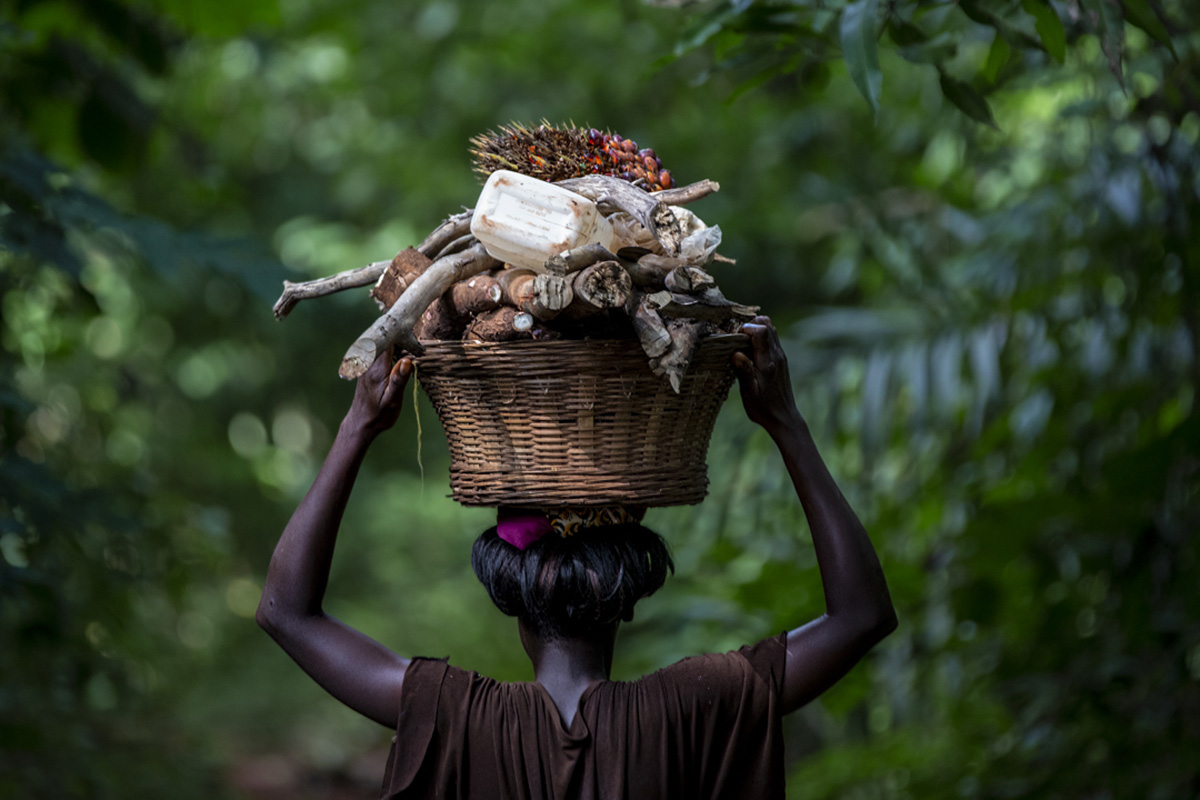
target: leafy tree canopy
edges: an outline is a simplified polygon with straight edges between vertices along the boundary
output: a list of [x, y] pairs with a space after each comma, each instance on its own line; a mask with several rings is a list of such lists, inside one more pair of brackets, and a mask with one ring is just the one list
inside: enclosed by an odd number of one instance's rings
[[[351, 390], [334, 376], [343, 349], [376, 313], [361, 292], [305, 306], [278, 325], [268, 311], [279, 284], [390, 257], [478, 193], [465, 150], [469, 136], [508, 121], [567, 120], [618, 130], [658, 150], [681, 181], [713, 177], [724, 188], [695, 209], [726, 232], [722, 251], [739, 261], [716, 275], [733, 299], [765, 305], [786, 334], [797, 393], [822, 450], [880, 546], [902, 628], [835, 689], [787, 721], [793, 797], [1185, 797], [1200, 794], [1200, 600], [1195, 533], [1200, 527], [1200, 236], [1200, 37], [1193, 5], [1165, 0], [629, 3], [445, 0], [414, 6], [376, 1], [13, 0], [0, 5], [0, 617], [0, 794], [26, 797], [251, 796], [377, 786], [389, 735], [337, 708], [256, 630], [251, 618], [273, 540], [319, 464]], [[446, 451], [425, 401], [371, 457], [350, 511], [331, 582], [330, 611], [406, 654], [446, 655], [504, 679], [529, 677], [514, 631], [474, 584], [465, 553], [489, 516], [445, 500]], [[711, 497], [699, 508], [654, 510], [648, 520], [673, 543], [679, 573], [623, 633], [616, 676], [627, 678], [691, 653], [733, 647], [822, 613], [819, 579], [801, 513], [768, 441], [739, 415], [734, 393], [710, 449]]]

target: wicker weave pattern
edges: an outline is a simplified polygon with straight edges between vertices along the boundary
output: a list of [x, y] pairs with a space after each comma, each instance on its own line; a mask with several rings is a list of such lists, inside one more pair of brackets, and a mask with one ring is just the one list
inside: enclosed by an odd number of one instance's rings
[[653, 375], [637, 340], [572, 340], [495, 343], [433, 342], [419, 361], [418, 377], [439, 415], [450, 446], [452, 498], [470, 506], [521, 505], [534, 506], [622, 504], [656, 506], [699, 504], [707, 491], [706, 454], [715, 419], [733, 380], [729, 357], [747, 344], [746, 335], [709, 336], [698, 348], [678, 396], [664, 379]]

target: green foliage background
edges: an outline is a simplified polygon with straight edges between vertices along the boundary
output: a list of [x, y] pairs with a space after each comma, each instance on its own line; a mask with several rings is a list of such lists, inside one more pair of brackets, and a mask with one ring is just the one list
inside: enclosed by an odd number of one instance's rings
[[[352, 391], [335, 377], [341, 353], [376, 312], [362, 291], [303, 305], [280, 325], [268, 311], [282, 280], [315, 277], [392, 256], [477, 195], [465, 150], [469, 136], [501, 123], [545, 118], [608, 127], [655, 148], [680, 181], [715, 178], [724, 188], [695, 209], [726, 232], [718, 280], [734, 300], [762, 304], [785, 333], [798, 395], [820, 446], [878, 543], [902, 627], [830, 693], [787, 720], [790, 797], [1200, 798], [1200, 609], [1196, 533], [1200, 526], [1200, 171], [1200, 37], [1192, 5], [1166, 0], [636, 3], [342, 1], [12, 0], [0, 3], [0, 712], [0, 797], [338, 797], [375, 791], [390, 734], [337, 707], [259, 632], [251, 619], [271, 547], [323, 455]], [[444, 440], [423, 397], [370, 457], [345, 525], [326, 607], [404, 654], [445, 655], [503, 679], [529, 678], [512, 623], [493, 609], [469, 572], [467, 549], [489, 515], [448, 501]], [[820, 614], [820, 584], [801, 512], [770, 442], [743, 418], [733, 393], [710, 449], [711, 498], [697, 508], [654, 510], [648, 520], [673, 543], [678, 573], [623, 632], [615, 677], [632, 677], [694, 652], [728, 649]]]

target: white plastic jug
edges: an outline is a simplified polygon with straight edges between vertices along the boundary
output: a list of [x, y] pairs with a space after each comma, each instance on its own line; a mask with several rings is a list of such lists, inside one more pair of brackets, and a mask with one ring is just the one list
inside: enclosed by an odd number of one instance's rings
[[490, 176], [476, 204], [470, 228], [471, 232], [493, 257], [513, 265], [542, 272], [547, 258], [560, 252], [595, 242], [611, 249], [613, 229], [592, 201], [578, 194], [541, 180], [510, 171], [500, 170]]

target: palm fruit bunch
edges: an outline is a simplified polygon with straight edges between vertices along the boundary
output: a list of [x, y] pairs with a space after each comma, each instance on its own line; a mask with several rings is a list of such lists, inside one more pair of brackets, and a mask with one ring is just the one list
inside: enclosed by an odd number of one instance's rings
[[556, 127], [544, 121], [540, 126], [530, 128], [514, 123], [475, 137], [471, 140], [474, 171], [485, 178], [498, 169], [510, 170], [549, 182], [553, 182], [595, 174], [621, 178], [652, 192], [675, 187], [675, 181], [651, 148], [638, 148], [638, 144], [615, 133], [606, 133], [594, 128], [577, 128], [572, 125]]

